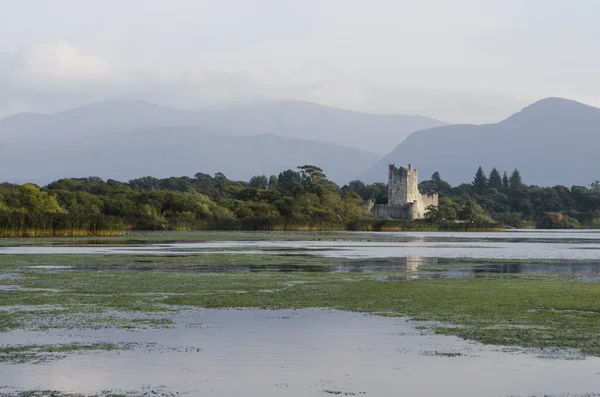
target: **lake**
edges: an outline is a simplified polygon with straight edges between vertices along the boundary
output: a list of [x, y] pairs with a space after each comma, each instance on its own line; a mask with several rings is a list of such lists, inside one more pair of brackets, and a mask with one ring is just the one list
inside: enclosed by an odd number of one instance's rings
[[[594, 291], [600, 278], [600, 231], [509, 231], [502, 233], [242, 233], [141, 234], [115, 239], [48, 240], [6, 241], [0, 247], [0, 325], [7, 324], [0, 332], [0, 397], [53, 391], [57, 395], [103, 395], [325, 396], [330, 395], [365, 396], [591, 396], [600, 391], [600, 358], [577, 348], [532, 347], [529, 332], [549, 332], [566, 324], [571, 339], [576, 339], [580, 328], [597, 335], [600, 316], [593, 299], [580, 308], [581, 298], [554, 302], [563, 309], [542, 307], [544, 300], [518, 309], [519, 301], [498, 315], [498, 324], [513, 337], [523, 333], [523, 346], [487, 344], [435, 332], [440, 325], [452, 330], [454, 324], [385, 316], [396, 312], [367, 314], [334, 309], [327, 288], [342, 294], [364, 282], [366, 287], [355, 304], [361, 312], [360, 304], [383, 292], [401, 314], [403, 305], [413, 307], [421, 287], [428, 288], [479, 287], [479, 279], [510, 292], [527, 285], [544, 290], [564, 285], [564, 291], [584, 298]], [[440, 304], [425, 311], [459, 322], [478, 302], [467, 302], [456, 313]], [[494, 314], [464, 323], [495, 336]], [[208, 309], [202, 305], [227, 306], [221, 299], [252, 307]], [[258, 309], [275, 303], [306, 308]], [[394, 292], [410, 287], [416, 295], [396, 296]], [[500, 316], [514, 311], [514, 324]], [[480, 302], [483, 310], [495, 300]], [[571, 344], [556, 337], [557, 345]], [[323, 303], [311, 308], [312, 302]]]

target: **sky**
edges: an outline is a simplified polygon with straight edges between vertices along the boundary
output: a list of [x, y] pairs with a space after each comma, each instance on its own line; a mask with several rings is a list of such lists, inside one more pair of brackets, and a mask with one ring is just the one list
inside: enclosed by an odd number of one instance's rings
[[0, 117], [23, 111], [56, 112], [83, 104], [110, 99], [140, 99], [166, 106], [189, 109], [232, 102], [290, 99], [310, 101], [336, 107], [381, 114], [399, 113], [424, 115], [455, 123], [495, 123], [535, 101], [550, 96], [564, 97], [600, 107], [600, 54], [598, 50], [600, 1], [594, 0], [368, 0], [0, 0]]

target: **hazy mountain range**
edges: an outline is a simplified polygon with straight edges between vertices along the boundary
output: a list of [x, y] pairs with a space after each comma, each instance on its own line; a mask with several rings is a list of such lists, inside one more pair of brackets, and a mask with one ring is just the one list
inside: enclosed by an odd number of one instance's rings
[[420, 180], [427, 179], [436, 171], [453, 185], [471, 181], [479, 164], [488, 172], [495, 166], [501, 171], [519, 169], [525, 183], [543, 186], [566, 185], [587, 185], [600, 177], [600, 109], [569, 100], [558, 98], [549, 98], [537, 102], [499, 123], [483, 125], [450, 125], [415, 132], [362, 176], [363, 181], [385, 181], [388, 163], [405, 164], [411, 162], [418, 168]]
[[[449, 125], [429, 128], [443, 123], [426, 117], [400, 115], [382, 116], [331, 108], [298, 101], [268, 102], [205, 109], [193, 112], [169, 109], [141, 101], [112, 101], [93, 104], [50, 115], [25, 113], [8, 117], [0, 121], [0, 181], [46, 183], [61, 177], [96, 176], [123, 180], [148, 175], [162, 177], [222, 172], [231, 178], [246, 180], [257, 173], [269, 175], [304, 164], [314, 164], [322, 167], [331, 179], [341, 184], [357, 178], [366, 182], [386, 181], [388, 163], [413, 164], [419, 169], [420, 180], [425, 180], [436, 170], [452, 184], [470, 182], [479, 164], [488, 172], [495, 166], [501, 171], [519, 168], [526, 183], [541, 185], [586, 185], [599, 178], [600, 158], [600, 109], [565, 99], [549, 98], [535, 103], [499, 123], [483, 125]], [[420, 130], [405, 138], [411, 129]], [[377, 153], [388, 152], [382, 159]]]
[[246, 180], [255, 175], [270, 175], [305, 164], [320, 164], [332, 180], [348, 182], [379, 159], [376, 155], [353, 148], [322, 142], [289, 138], [265, 134], [253, 137], [236, 136], [221, 127], [217, 130], [201, 127], [156, 127], [152, 128], [107, 134], [94, 138], [81, 138], [64, 145], [59, 143], [49, 144], [44, 148], [38, 146], [13, 152], [5, 145], [0, 151], [0, 178], [18, 182], [29, 181], [44, 183], [63, 177], [97, 176], [106, 179], [128, 180], [142, 176], [166, 177], [187, 175], [191, 176], [198, 172], [212, 174], [220, 172], [233, 179]]
[[385, 155], [412, 132], [445, 124], [441, 121], [420, 116], [404, 115], [377, 115], [338, 109], [301, 101], [280, 101], [250, 103], [208, 108], [196, 111], [185, 111], [170, 109], [142, 101], [116, 100], [83, 106], [55, 114], [22, 113], [8, 117], [0, 121], [0, 142], [37, 142], [60, 139], [71, 139], [152, 127], [197, 126], [214, 129], [221, 128], [240, 136], [254, 136], [262, 134], [269, 134], [300, 139], [308, 139], [354, 147], [381, 155]]
[[55, 114], [24, 113], [10, 116], [0, 121], [0, 179], [20, 183], [27, 181], [44, 184], [61, 177], [77, 177], [94, 176], [124, 180], [145, 175], [160, 177], [222, 172], [232, 179], [247, 179], [256, 174], [276, 174], [283, 170], [305, 164], [316, 164], [324, 168], [331, 179], [341, 183], [348, 182], [373, 165], [382, 155], [387, 153], [413, 131], [444, 123], [426, 117], [399, 115], [375, 115], [339, 109], [298, 101], [266, 102], [215, 107], [194, 111], [174, 110], [142, 101], [119, 100], [91, 104]]

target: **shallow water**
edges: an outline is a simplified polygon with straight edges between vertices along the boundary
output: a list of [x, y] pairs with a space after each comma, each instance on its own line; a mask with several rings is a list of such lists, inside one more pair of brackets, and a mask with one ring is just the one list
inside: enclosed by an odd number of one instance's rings
[[152, 244], [137, 246], [110, 245], [106, 246], [96, 244], [87, 246], [26, 246], [0, 247], [0, 254], [63, 254], [182, 255], [218, 253], [309, 255], [334, 258], [377, 258], [410, 257], [522, 259], [549, 259], [592, 260], [600, 257], [600, 231], [562, 231], [558, 232], [538, 231], [509, 231], [501, 233], [351, 233], [330, 233], [326, 235], [306, 233], [307, 240], [285, 240], [285, 233], [273, 233], [274, 238], [281, 236], [281, 240], [269, 241], [261, 240], [243, 241], [244, 236], [251, 236], [240, 232], [238, 241], [212, 241], [193, 243]]
[[[293, 234], [294, 239], [284, 239], [290, 235], [284, 233], [260, 234], [243, 232], [235, 234], [237, 240], [135, 245], [103, 245], [96, 243], [89, 245], [27, 246], [0, 247], [0, 254], [136, 255], [179, 256], [228, 254], [233, 255], [279, 255], [288, 258], [283, 264], [263, 264], [258, 261], [254, 264], [234, 265], [226, 263], [200, 264], [186, 263], [184, 267], [175, 265], [161, 266], [151, 262], [147, 267], [139, 260], [132, 266], [121, 267], [87, 264], [79, 266], [46, 265], [40, 264], [23, 267], [27, 271], [45, 272], [76, 271], [144, 271], [213, 272], [369, 272], [412, 271], [423, 269], [423, 265], [433, 265], [437, 269], [419, 273], [418, 277], [460, 278], [465, 277], [488, 277], [492, 274], [536, 274], [579, 275], [581, 281], [596, 282], [600, 276], [600, 231], [539, 231], [531, 230], [494, 233], [317, 233]], [[322, 263], [309, 263], [295, 264], [290, 259], [295, 256], [322, 258]], [[279, 240], [255, 239], [257, 235], [283, 239]], [[212, 234], [204, 232], [203, 239]], [[215, 239], [221, 234], [215, 233]]]
[[[407, 320], [351, 313], [316, 310], [198, 310], [176, 315], [162, 315], [173, 319], [177, 325], [171, 329], [146, 328], [134, 331], [103, 325], [97, 330], [71, 329], [68, 321], [56, 320], [64, 327], [43, 332], [22, 330], [0, 334], [0, 346], [87, 343], [135, 343], [134, 348], [111, 351], [81, 351], [52, 356], [40, 363], [0, 362], [0, 394], [26, 390], [52, 390], [91, 394], [106, 390], [118, 392], [183, 393], [194, 396], [325, 396], [329, 395], [422, 396], [576, 396], [600, 391], [600, 360], [558, 350], [514, 352], [421, 331]], [[281, 265], [256, 263], [244, 265], [223, 263], [194, 263], [194, 256], [181, 263], [139, 260], [134, 259], [126, 265], [85, 263], [68, 266], [55, 259], [46, 264], [39, 260], [0, 274], [0, 295], [33, 290], [17, 285], [20, 278], [35, 277], [44, 272], [100, 271], [113, 272], [145, 271], [208, 272], [302, 272], [373, 273], [376, 279], [428, 277], [458, 278], [510, 274], [538, 274], [575, 275], [583, 282], [600, 282], [600, 231], [558, 232], [511, 231], [504, 233], [297, 233], [287, 240], [285, 234], [239, 234], [235, 241], [219, 241], [124, 245], [90, 244], [0, 247], [0, 254], [204, 255], [213, 254], [285, 255]], [[14, 305], [2, 308], [11, 311], [54, 309], [41, 306]], [[293, 263], [294, 255], [320, 258], [314, 263]], [[140, 318], [154, 318], [140, 313]]]
[[79, 353], [40, 364], [0, 364], [0, 383], [5, 385], [3, 392], [37, 389], [48, 389], [68, 392], [91, 393], [107, 390], [137, 390], [148, 389], [187, 393], [191, 395], [237, 396], [244, 395], [271, 396], [319, 396], [332, 394], [391, 396], [459, 396], [466, 397], [583, 394], [600, 390], [600, 358], [571, 360], [551, 359], [552, 352], [509, 353], [500, 349], [463, 341], [453, 337], [433, 335], [419, 331], [411, 323], [401, 319], [351, 313], [314, 310], [204, 310], [176, 316], [177, 328], [131, 332], [115, 330], [56, 332], [45, 333], [21, 331], [2, 335], [2, 344], [95, 343], [106, 341], [140, 343], [139, 347], [127, 351]]
[[[574, 280], [589, 282], [600, 281], [600, 261], [563, 261], [549, 262], [531, 260], [514, 262], [497, 262], [490, 260], [473, 261], [456, 259], [448, 260], [436, 258], [399, 258], [375, 259], [362, 259], [338, 263], [329, 263], [325, 260], [320, 264], [262, 264], [258, 262], [254, 264], [189, 264], [179, 266], [173, 265], [167, 266], [155, 263], [148, 265], [120, 266], [92, 265], [88, 264], [76, 266], [50, 265], [28, 266], [21, 268], [27, 272], [44, 273], [53, 273], [70, 271], [113, 272], [170, 272], [193, 273], [224, 273], [228, 272], [243, 273], [270, 272], [285, 273], [301, 272], [316, 273], [389, 273], [399, 272], [406, 273], [403, 278], [441, 278], [492, 277], [496, 275], [511, 274], [538, 274], [569, 275], [574, 276]], [[21, 275], [17, 273], [0, 273], [0, 279], [17, 280]]]

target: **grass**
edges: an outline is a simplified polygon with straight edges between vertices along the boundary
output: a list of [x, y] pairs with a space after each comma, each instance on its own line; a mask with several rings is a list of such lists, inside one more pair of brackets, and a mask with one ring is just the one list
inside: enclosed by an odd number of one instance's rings
[[[112, 272], [108, 266], [106, 271], [26, 272], [17, 281], [22, 287], [57, 290], [52, 291], [22, 290], [1, 292], [0, 307], [17, 305], [58, 307], [61, 311], [0, 311], [0, 326], [5, 328], [28, 327], [32, 320], [60, 314], [64, 316], [113, 310], [129, 312], [166, 312], [181, 306], [216, 308], [242, 307], [249, 308], [307, 308], [318, 307], [410, 317], [416, 320], [434, 320], [450, 326], [438, 325], [435, 331], [485, 343], [539, 348], [556, 347], [581, 349], [585, 354], [600, 356], [600, 289], [596, 283], [582, 283], [549, 275], [531, 276], [511, 275], [494, 278], [395, 280], [378, 281], [373, 277], [390, 273], [286, 273], [272, 272], [250, 273], [188, 273], [157, 270], [149, 272]], [[133, 328], [145, 325], [168, 326], [172, 323], [165, 319], [116, 322], [98, 318], [95, 324], [116, 325]], [[22, 261], [24, 257], [2, 256], [1, 261]], [[406, 275], [403, 271], [393, 275]]]
[[[114, 236], [73, 237], [5, 238], [0, 238], [0, 246], [29, 245], [73, 245], [80, 244], [84, 245], [91, 244], [141, 244], [187, 242], [224, 241], [273, 241], [318, 240], [336, 240], [361, 241], [365, 240], [382, 241], [396, 241], [400, 237], [396, 234], [383, 232], [379, 233], [332, 231], [208, 231], [127, 231], [124, 235]], [[419, 234], [412, 234], [413, 238]]]
[[125, 350], [131, 348], [130, 344], [95, 343], [95, 344], [74, 343], [72, 344], [36, 345], [37, 344], [27, 345], [15, 345], [0, 347], [0, 363], [4, 362], [13, 363], [38, 363], [64, 357], [69, 353], [80, 352], [103, 351]]
[[113, 270], [117, 268], [131, 270], [142, 269], [146, 270], [167, 271], [185, 270], [187, 268], [193, 268], [198, 269], [204, 267], [208, 269], [212, 266], [258, 265], [263, 267], [274, 266], [320, 266], [327, 267], [342, 263], [358, 263], [360, 260], [350, 260], [342, 258], [323, 258], [305, 255], [285, 255], [216, 253], [212, 254], [182, 255], [124, 255], [114, 254], [107, 255], [95, 254], [75, 255], [71, 254], [43, 255], [0, 255], [0, 271], [8, 272], [18, 270], [25, 272], [35, 271], [35, 266], [70, 266], [83, 269]]
[[[307, 255], [290, 255], [221, 253], [199, 254], [191, 255], [29, 255], [0, 255], [0, 272], [14, 276], [0, 280], [0, 286], [14, 285], [25, 289], [0, 291], [0, 330], [63, 327], [120, 327], [124, 329], [140, 329], [156, 327], [172, 327], [175, 323], [167, 316], [184, 307], [230, 308], [326, 308], [409, 317], [413, 319], [437, 321], [436, 332], [492, 344], [542, 348], [553, 347], [581, 349], [585, 354], [600, 356], [600, 290], [597, 283], [580, 283], [573, 274], [522, 274], [478, 273], [476, 278], [456, 279], [430, 278], [446, 270], [481, 268], [509, 262], [528, 264], [531, 260], [444, 259], [423, 261], [415, 272], [399, 267], [396, 271], [364, 273], [327, 273], [338, 264], [360, 264], [361, 259], [324, 258]], [[389, 233], [206, 232], [135, 232], [121, 237], [46, 239], [0, 239], [0, 245], [48, 245], [143, 244], [177, 242], [290, 240], [409, 241], [419, 234], [407, 236]], [[110, 315], [112, 310], [158, 314], [151, 318], [123, 318]], [[261, 272], [233, 272], [238, 265], [256, 265]], [[36, 269], [35, 266], [73, 266], [68, 270]], [[557, 261], [535, 261], [536, 264], [551, 264]], [[281, 269], [295, 270], [291, 272], [272, 271]], [[411, 279], [415, 275], [429, 278]]]

